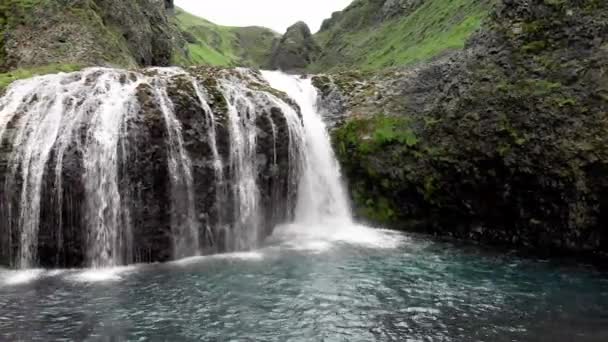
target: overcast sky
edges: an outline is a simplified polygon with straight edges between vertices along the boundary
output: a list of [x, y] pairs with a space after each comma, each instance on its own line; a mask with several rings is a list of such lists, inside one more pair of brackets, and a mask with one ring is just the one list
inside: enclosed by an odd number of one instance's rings
[[175, 0], [176, 5], [191, 13], [222, 25], [237, 26], [263, 26], [268, 27], [280, 33], [284, 33], [285, 29], [298, 21], [303, 20], [310, 26], [312, 31], [316, 33], [324, 19], [330, 17], [332, 12], [345, 8], [353, 0]]

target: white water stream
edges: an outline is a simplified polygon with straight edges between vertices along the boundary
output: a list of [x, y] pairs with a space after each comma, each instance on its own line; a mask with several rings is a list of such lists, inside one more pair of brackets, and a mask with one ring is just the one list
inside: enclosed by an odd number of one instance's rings
[[301, 111], [305, 137], [305, 164], [303, 168], [299, 186], [295, 221], [300, 224], [322, 224], [339, 223], [344, 226], [352, 224], [351, 213], [344, 186], [341, 180], [340, 170], [338, 162], [333, 151], [327, 129], [316, 107], [317, 97], [317, 90], [312, 84], [310, 79], [303, 79], [297, 76], [292, 76], [276, 71], [264, 71], [263, 75], [272, 87], [287, 93], [299, 106]]
[[[274, 88], [287, 94], [300, 108], [299, 112], [279, 94], [251, 85], [264, 83], [259, 74], [246, 69], [237, 69], [217, 78], [217, 89], [225, 100], [227, 113], [217, 116], [211, 105], [210, 95], [194, 76], [179, 68], [152, 68], [142, 73], [92, 67], [79, 73], [51, 75], [15, 82], [0, 100], [0, 152], [4, 153], [4, 183], [0, 185], [0, 226], [5, 242], [0, 248], [16, 248], [3, 254], [10, 255], [12, 267], [31, 268], [39, 265], [40, 235], [53, 241], [59, 250], [75, 242], [84, 252], [84, 265], [96, 268], [117, 266], [133, 262], [138, 241], [134, 241], [134, 231], [140, 229], [141, 215], [134, 218], [132, 210], [148, 204], [138, 202], [140, 193], [131, 188], [125, 174], [132, 166], [129, 153], [140, 153], [129, 148], [129, 130], [144, 129], [146, 115], [157, 115], [147, 109], [142, 111], [139, 95], [142, 87], [149, 90], [149, 97], [162, 118], [165, 137], [166, 159], [157, 162], [166, 163], [169, 179], [170, 230], [174, 260], [201, 255], [207, 242], [220, 251], [240, 251], [258, 248], [262, 239], [270, 232], [269, 222], [285, 222], [284, 208], [295, 209], [293, 224], [279, 226], [278, 233], [289, 231], [327, 237], [345, 232], [339, 227], [354, 227], [348, 201], [327, 130], [316, 108], [317, 93], [310, 80], [277, 72], [264, 71], [261, 76]], [[176, 78], [190, 82], [194, 93], [188, 95], [204, 113], [196, 133], [206, 137], [210, 156], [191, 155], [188, 146], [200, 142], [184, 139], [179, 111], [168, 92]], [[218, 217], [215, 222], [210, 222], [194, 188], [202, 181], [194, 176], [205, 165], [211, 165]], [[64, 223], [74, 219], [70, 210], [78, 211], [81, 216], [73, 225], [84, 241], [74, 241], [74, 236], [64, 237]], [[64, 188], [75, 185], [82, 184], [82, 203], [67, 203], [73, 199], [64, 197]], [[217, 137], [219, 128], [229, 137]], [[50, 214], [55, 221], [44, 222]], [[221, 138], [225, 145], [217, 146]], [[79, 159], [83, 165], [73, 165]]]

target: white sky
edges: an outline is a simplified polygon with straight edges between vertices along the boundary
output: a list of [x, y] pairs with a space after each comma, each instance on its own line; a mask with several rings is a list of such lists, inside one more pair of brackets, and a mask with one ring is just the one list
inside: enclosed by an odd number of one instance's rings
[[318, 30], [323, 20], [329, 17], [332, 12], [344, 9], [353, 0], [175, 0], [176, 5], [191, 13], [209, 20], [218, 24], [232, 26], [262, 26], [270, 28], [280, 33], [284, 33], [287, 28], [296, 22], [301, 20], [307, 23], [314, 33]]

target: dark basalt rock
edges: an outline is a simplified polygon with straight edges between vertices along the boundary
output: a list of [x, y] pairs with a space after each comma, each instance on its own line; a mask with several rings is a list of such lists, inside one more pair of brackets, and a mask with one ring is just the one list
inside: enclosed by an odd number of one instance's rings
[[303, 22], [298, 22], [287, 29], [285, 34], [274, 49], [271, 57], [270, 68], [288, 71], [295, 71], [302, 70], [315, 60], [320, 52], [320, 48], [316, 42], [307, 24]]
[[391, 70], [370, 76], [348, 77], [338, 74], [316, 79], [322, 98], [334, 104], [330, 114], [341, 116], [334, 134], [334, 141], [361, 218], [400, 228], [417, 230], [490, 243], [523, 246], [537, 251], [600, 254], [608, 252], [608, 232], [606, 226], [608, 140], [608, 75], [602, 66], [608, 63], [608, 6], [605, 1], [584, 0], [576, 1], [504, 0], [499, 3], [482, 30], [469, 40], [466, 50], [414, 68]]

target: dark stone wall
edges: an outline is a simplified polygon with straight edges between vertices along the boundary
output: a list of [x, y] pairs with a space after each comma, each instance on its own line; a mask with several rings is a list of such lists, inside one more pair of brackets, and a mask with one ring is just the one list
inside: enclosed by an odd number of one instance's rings
[[[394, 70], [379, 76], [357, 75], [337, 75], [316, 81], [326, 99], [336, 98], [334, 91], [343, 95], [337, 99], [345, 108], [346, 124], [340, 124], [333, 136], [361, 218], [399, 228], [415, 230], [497, 244], [515, 245], [555, 253], [603, 254], [608, 253], [605, 205], [608, 184], [604, 173], [608, 168], [608, 75], [603, 67], [608, 61], [608, 5], [605, 1], [585, 0], [548, 1], [538, 0], [504, 0], [498, 4], [483, 29], [470, 39], [466, 50], [432, 63], [405, 70]], [[365, 98], [364, 93], [376, 95]]]

